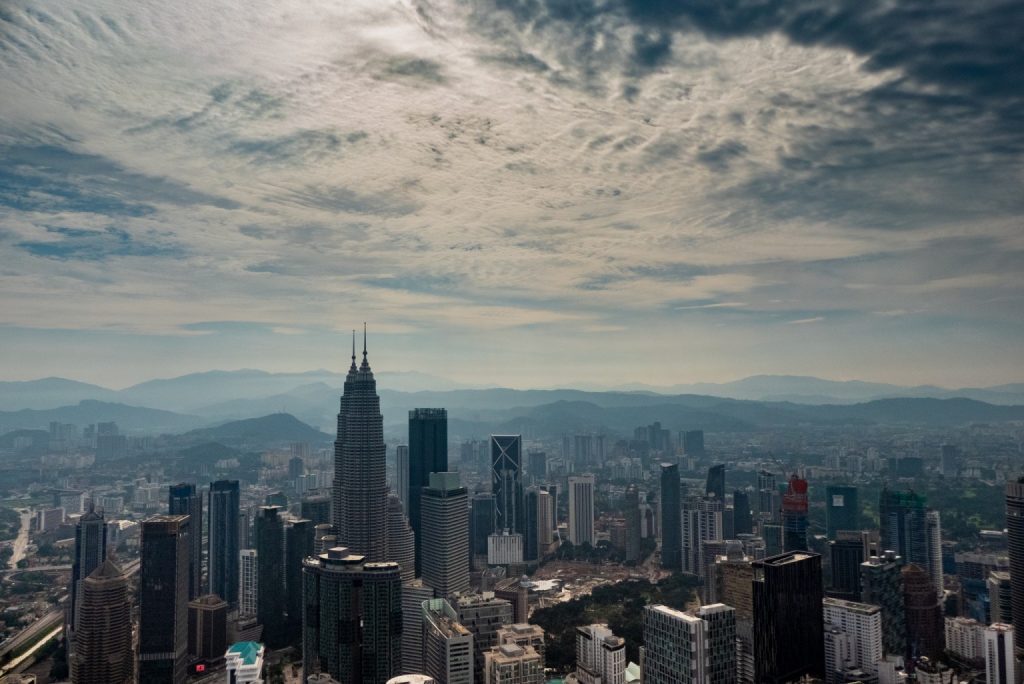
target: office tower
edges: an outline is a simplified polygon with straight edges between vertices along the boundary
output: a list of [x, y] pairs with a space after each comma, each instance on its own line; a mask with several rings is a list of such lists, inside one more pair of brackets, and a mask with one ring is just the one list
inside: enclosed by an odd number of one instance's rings
[[315, 673], [326, 673], [341, 682], [360, 682], [364, 684], [383, 684], [400, 671], [402, 662], [402, 591], [399, 566], [392, 562], [366, 562], [365, 557], [336, 546], [317, 557], [306, 558], [303, 569], [304, 604], [303, 621], [303, 679]]
[[719, 603], [701, 607], [697, 615], [682, 612], [663, 605], [646, 606], [644, 610], [643, 631], [644, 644], [643, 681], [647, 684], [732, 684], [736, 681], [735, 644], [735, 611], [730, 607]]
[[488, 493], [478, 493], [473, 495], [471, 506], [471, 536], [472, 556], [487, 556], [487, 539], [495, 530], [494, 524], [496, 512], [496, 500], [494, 494]]
[[753, 563], [754, 648], [758, 683], [779, 684], [807, 675], [824, 676], [821, 561], [819, 554], [803, 552], [788, 552]]
[[523, 562], [523, 538], [521, 534], [502, 531], [489, 535], [488, 540], [487, 562], [490, 566], [519, 564]]
[[681, 497], [678, 464], [662, 463], [660, 467], [660, 526], [662, 539], [661, 560], [662, 567], [671, 570], [682, 570], [682, 542]]
[[945, 638], [946, 648], [955, 658], [965, 662], [984, 660], [984, 635], [985, 625], [971, 618], [959, 616], [957, 617], [946, 617], [944, 621]]
[[253, 617], [257, 615], [259, 582], [258, 569], [258, 555], [256, 549], [244, 549], [240, 551], [239, 564], [239, 570], [240, 584], [238, 592], [238, 607], [240, 615], [246, 617]]
[[527, 464], [528, 474], [534, 484], [538, 484], [545, 481], [547, 477], [547, 457], [545, 451], [530, 450], [527, 454]]
[[705, 455], [704, 434], [703, 430], [690, 430], [683, 433], [682, 447], [685, 455], [697, 458], [701, 458]]
[[283, 509], [277, 506], [261, 506], [255, 521], [255, 534], [257, 557], [257, 621], [263, 626], [262, 639], [270, 648], [281, 648], [287, 640], [287, 622], [285, 618], [287, 603], [285, 592], [284, 563], [284, 540]]
[[1012, 582], [1010, 573], [1003, 571], [991, 571], [986, 582], [989, 594], [990, 618], [992, 623], [1001, 623], [1012, 624]]
[[724, 502], [725, 500], [725, 464], [719, 464], [709, 467], [707, 474], [705, 492], [706, 496], [713, 496]]
[[758, 497], [758, 511], [761, 515], [761, 519], [778, 522], [779, 518], [781, 504], [778, 489], [776, 485], [776, 478], [775, 474], [763, 470], [758, 473], [757, 483]]
[[141, 533], [141, 558], [139, 574], [138, 677], [139, 682], [181, 684], [185, 683], [188, 651], [188, 598], [190, 534], [190, 518], [185, 515], [158, 515], [143, 521]]
[[72, 567], [71, 597], [68, 615], [69, 630], [77, 629], [77, 614], [80, 583], [106, 560], [107, 550], [107, 530], [103, 514], [90, 510], [76, 522], [74, 555]]
[[850, 601], [860, 601], [862, 589], [861, 582], [861, 564], [867, 559], [867, 534], [862, 532], [852, 532], [840, 530], [837, 539], [828, 543], [830, 558], [831, 582], [828, 594], [833, 597]]
[[283, 492], [278, 491], [276, 492], [272, 492], [266, 495], [264, 502], [264, 506], [276, 506], [281, 508], [286, 511], [288, 508], [288, 500], [286, 496]]
[[748, 492], [744, 490], [735, 490], [733, 494], [734, 524], [734, 530], [736, 535], [753, 533], [753, 521], [750, 500]]
[[410, 582], [403, 582], [402, 587], [402, 619], [403, 623], [402, 640], [402, 652], [401, 671], [406, 672], [424, 672], [424, 633], [423, 606], [424, 602], [435, 598], [433, 589], [424, 585], [422, 579], [417, 578]]
[[826, 597], [823, 601], [823, 618], [826, 631], [837, 630], [844, 635], [845, 648], [829, 648], [830, 639], [826, 638], [825, 653], [825, 676], [828, 683], [844, 681], [836, 678], [836, 673], [845, 668], [859, 669], [872, 675], [877, 674], [877, 662], [883, 658], [882, 641], [881, 610], [878, 606]]
[[169, 498], [168, 511], [170, 515], [190, 515], [190, 527], [193, 532], [190, 537], [191, 541], [190, 555], [189, 594], [190, 600], [202, 594], [202, 561], [203, 539], [202, 498], [193, 484], [181, 483], [169, 487]]
[[305, 465], [301, 456], [292, 456], [288, 462], [288, 479], [294, 481], [305, 475]]
[[681, 514], [682, 543], [682, 571], [704, 578], [706, 574], [705, 542], [718, 541], [723, 539], [723, 503], [721, 499], [704, 497], [691, 497], [683, 502]]
[[635, 563], [639, 561], [641, 550], [641, 525], [640, 512], [639, 489], [635, 484], [630, 484], [625, 491], [625, 502], [626, 538], [625, 559], [627, 563]]
[[389, 561], [387, 545], [387, 497], [386, 456], [379, 399], [373, 374], [368, 362], [365, 329], [362, 365], [357, 370], [354, 343], [351, 365], [346, 378], [337, 421], [337, 438], [335, 442], [335, 467], [333, 489], [333, 522], [339, 543], [349, 549], [351, 553], [364, 555], [368, 561]]
[[398, 445], [396, 448], [396, 486], [397, 494], [405, 510], [409, 509], [409, 476], [410, 472], [409, 455], [409, 449], [408, 445]]
[[239, 511], [238, 518], [238, 527], [237, 532], [239, 548], [252, 548], [254, 545], [254, 539], [252, 533], [252, 523], [253, 513], [248, 506], [247, 508]]
[[292, 519], [285, 528], [284, 573], [284, 587], [286, 599], [287, 621], [287, 639], [297, 641], [301, 633], [302, 607], [302, 564], [304, 559], [314, 554], [314, 526], [312, 521], [304, 519]]
[[207, 510], [209, 515], [208, 532], [208, 556], [209, 590], [225, 599], [232, 606], [237, 605], [239, 579], [238, 570], [240, 546], [239, 531], [240, 506], [239, 499], [239, 482], [235, 480], [222, 480], [211, 483], [209, 491]]
[[82, 580], [79, 586], [79, 607], [74, 649], [69, 658], [71, 681], [75, 684], [130, 684], [134, 682], [134, 656], [132, 638], [132, 602], [127, 578], [113, 561], [107, 559]]
[[550, 552], [554, 539], [554, 512], [551, 494], [544, 488], [536, 487], [536, 502], [537, 539], [538, 551], [538, 559], [542, 559]]
[[256, 642], [248, 641], [232, 644], [224, 654], [227, 674], [227, 681], [231, 684], [262, 684], [265, 680], [264, 675], [265, 653], [266, 645]]
[[1006, 515], [1007, 543], [1010, 562], [1012, 621], [1014, 632], [1015, 648], [1017, 652], [1024, 651], [1024, 476], [1015, 481], [1006, 484]]
[[422, 488], [429, 486], [431, 473], [448, 472], [447, 410], [442, 408], [419, 408], [409, 411], [408, 420], [409, 455], [408, 495], [409, 499], [408, 516], [415, 538], [416, 577], [422, 573], [422, 537], [420, 500]]
[[808, 550], [807, 541], [808, 515], [808, 488], [807, 481], [794, 474], [789, 480], [786, 493], [783, 495], [782, 506], [783, 540], [784, 551], [804, 551]]
[[592, 547], [595, 543], [594, 530], [594, 499], [595, 479], [593, 475], [570, 476], [568, 480], [569, 500], [569, 539], [575, 545], [590, 544]]
[[495, 497], [495, 531], [524, 532], [525, 522], [521, 465], [521, 435], [490, 435], [491, 459], [492, 491]]
[[485, 664], [483, 684], [503, 684], [507, 682], [513, 682], [517, 684], [544, 684], [545, 680], [543, 658], [531, 647], [522, 647], [511, 644], [503, 644], [492, 648], [484, 654]]
[[735, 609], [737, 683], [742, 684], [753, 684], [755, 676], [753, 620], [753, 558], [745, 555], [730, 555], [719, 559], [715, 566], [718, 601]]
[[988, 626], [984, 631], [984, 652], [986, 671], [986, 684], [1016, 684], [1016, 661], [1014, 657], [1014, 629], [1012, 625], [997, 623]]
[[890, 550], [881, 557], [873, 556], [861, 564], [861, 602], [880, 606], [881, 610], [883, 648], [886, 653], [903, 656], [907, 651], [907, 642], [902, 573], [902, 559]]
[[838, 485], [829, 485], [826, 489], [826, 526], [828, 539], [833, 540], [837, 538], [837, 534], [839, 530], [853, 531], [860, 530], [860, 512], [857, 488], [852, 486]]
[[316, 495], [308, 496], [301, 501], [300, 508], [300, 514], [301, 518], [310, 520], [316, 526], [323, 524], [330, 524], [331, 518], [331, 499], [329, 495]]
[[592, 624], [576, 628], [576, 677], [580, 684], [624, 684], [626, 663], [625, 640], [617, 636], [604, 624]]
[[539, 502], [540, 488], [532, 486], [526, 489], [524, 497], [526, 518], [524, 538], [524, 562], [533, 563], [537, 561], [540, 555], [539, 527], [540, 523], [539, 516]]
[[500, 628], [513, 623], [513, 607], [509, 601], [495, 597], [492, 592], [473, 595], [464, 595], [457, 598], [453, 607], [457, 610], [459, 622], [474, 634], [474, 682], [484, 682], [484, 654], [497, 644], [497, 635]]
[[401, 569], [403, 583], [411, 581], [416, 577], [415, 560], [415, 538], [404, 511], [402, 503], [396, 495], [389, 493], [388, 502], [388, 544], [391, 560], [398, 563]]
[[227, 628], [228, 604], [216, 594], [208, 594], [192, 600], [188, 605], [189, 624], [188, 637], [188, 653], [191, 658], [207, 665], [219, 661], [224, 655], [227, 645]]
[[783, 545], [784, 533], [782, 524], [766, 523], [760, 524], [760, 532], [765, 544], [766, 556], [771, 556], [783, 553]]
[[574, 436], [574, 456], [573, 461], [574, 465], [584, 467], [594, 464], [594, 458], [592, 436], [588, 435], [578, 434]]
[[898, 491], [882, 489], [879, 505], [881, 546], [882, 550], [893, 550], [909, 564], [915, 564], [926, 570], [930, 577], [937, 596], [941, 596], [943, 585], [941, 559], [941, 534], [938, 511], [927, 510], [925, 497], [912, 491]]
[[941, 474], [945, 477], [956, 477], [959, 472], [959, 450], [955, 445], [943, 444], [941, 447], [941, 457], [940, 464]]
[[936, 595], [928, 573], [915, 563], [902, 567], [903, 586], [908, 652], [913, 657], [925, 656], [933, 660], [941, 659], [945, 646], [943, 613], [941, 603]]
[[441, 684], [473, 684], [473, 635], [466, 627], [459, 623], [457, 613], [446, 600], [438, 598], [424, 601], [422, 605], [423, 625], [423, 672]]
[[458, 472], [435, 472], [430, 474], [428, 486], [422, 489], [421, 574], [424, 584], [433, 588], [439, 598], [469, 590], [469, 514], [467, 489], [461, 486]]
[[992, 572], [1009, 570], [1009, 560], [1006, 556], [993, 553], [967, 552], [955, 552], [954, 557], [956, 565], [956, 575], [960, 590], [959, 615], [972, 617], [986, 624], [999, 621], [992, 616], [989, 580]]

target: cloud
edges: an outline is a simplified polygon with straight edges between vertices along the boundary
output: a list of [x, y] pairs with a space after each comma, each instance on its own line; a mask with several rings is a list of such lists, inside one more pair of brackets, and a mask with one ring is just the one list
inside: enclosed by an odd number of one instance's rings
[[104, 261], [113, 257], [181, 257], [185, 252], [181, 246], [147, 236], [139, 239], [124, 230], [112, 228], [102, 231], [75, 229], [63, 227], [50, 227], [46, 231], [54, 235], [59, 239], [44, 241], [27, 241], [16, 243], [16, 246], [33, 255], [60, 260], [71, 260]]

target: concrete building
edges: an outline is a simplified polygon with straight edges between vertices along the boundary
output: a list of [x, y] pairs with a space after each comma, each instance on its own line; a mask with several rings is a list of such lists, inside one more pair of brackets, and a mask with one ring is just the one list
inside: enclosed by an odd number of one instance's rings
[[576, 676], [580, 684], [625, 684], [626, 656], [624, 639], [615, 635], [605, 624], [594, 624], [576, 628]]
[[1017, 664], [1014, 654], [1014, 630], [1012, 625], [995, 623], [984, 629], [984, 652], [986, 676], [986, 684], [1017, 684]]
[[825, 656], [825, 677], [827, 684], [840, 684], [842, 680], [838, 676], [843, 670], [856, 669], [874, 676], [877, 674], [877, 663], [883, 658], [882, 641], [881, 610], [878, 606], [826, 597], [823, 601], [823, 617], [825, 630], [834, 635], [837, 630], [846, 636], [846, 648], [841, 651], [829, 648], [829, 639], [826, 637]]
[[258, 555], [256, 549], [244, 549], [239, 552], [239, 587], [237, 595], [239, 599], [238, 607], [240, 615], [244, 617], [255, 617], [257, 613], [257, 608], [259, 581], [257, 565]]
[[644, 609], [644, 636], [643, 681], [647, 684], [732, 684], [736, 681], [735, 610], [720, 603], [701, 607], [697, 615], [682, 612], [662, 605], [648, 606]]
[[592, 474], [576, 476], [569, 476], [568, 481], [569, 507], [569, 540], [575, 545], [590, 544], [592, 547], [595, 543], [594, 528], [594, 508], [595, 478]]
[[518, 622], [499, 628], [497, 635], [498, 644], [513, 644], [524, 647], [529, 646], [533, 648], [543, 657], [545, 653], [545, 632], [540, 626], [522, 622]]
[[189, 552], [191, 544], [190, 518], [186, 515], [160, 515], [144, 520], [142, 527], [139, 578], [138, 675], [139, 681], [155, 684], [182, 684], [186, 678], [188, 651]]
[[543, 658], [531, 647], [522, 647], [511, 644], [504, 644], [492, 648], [484, 654], [484, 684], [544, 684], [545, 680]]
[[431, 587], [424, 585], [421, 579], [402, 583], [402, 621], [403, 625], [402, 640], [402, 671], [409, 673], [420, 673], [424, 671], [423, 634], [423, 612], [422, 607], [424, 602], [435, 598], [434, 591]]
[[458, 615], [446, 599], [437, 598], [422, 602], [423, 670], [439, 684], [473, 684], [474, 664], [474, 648], [472, 632], [458, 621]]
[[488, 544], [487, 561], [488, 565], [500, 565], [521, 564], [523, 560], [523, 536], [518, 533], [510, 533], [506, 530], [488, 535]]
[[219, 661], [223, 656], [227, 647], [227, 634], [228, 604], [221, 598], [214, 594], [208, 594], [192, 600], [188, 605], [189, 624], [188, 635], [188, 651], [190, 658], [208, 665]]
[[117, 565], [108, 558], [80, 583], [79, 621], [75, 636], [75, 648], [69, 659], [71, 681], [77, 684], [130, 684], [134, 682], [134, 655], [132, 639], [132, 600], [129, 592], [128, 579]]
[[459, 622], [474, 634], [474, 680], [481, 683], [484, 679], [484, 654], [497, 644], [497, 636], [500, 629], [513, 623], [513, 607], [509, 601], [497, 598], [490, 592], [460, 596], [453, 606], [457, 610]]
[[[468, 494], [466, 488], [461, 486], [459, 474], [455, 472], [432, 472], [429, 476], [429, 485], [421, 489], [420, 567], [422, 583], [433, 588], [437, 596], [445, 597], [470, 590], [470, 548]], [[522, 538], [520, 534], [519, 559], [522, 560]]]
[[226, 664], [227, 676], [226, 681], [232, 684], [263, 684], [264, 677], [265, 645], [256, 642], [249, 641], [232, 644], [224, 655]]

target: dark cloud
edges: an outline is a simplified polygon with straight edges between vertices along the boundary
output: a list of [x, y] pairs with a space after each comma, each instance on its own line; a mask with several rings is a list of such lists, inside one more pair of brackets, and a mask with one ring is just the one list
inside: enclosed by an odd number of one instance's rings
[[178, 257], [184, 255], [184, 250], [176, 244], [171, 244], [152, 235], [135, 236], [125, 230], [110, 228], [102, 231], [59, 227], [50, 227], [46, 230], [59, 238], [51, 241], [24, 241], [15, 245], [33, 255], [60, 260], [103, 261], [109, 258], [123, 256], [148, 257]]
[[376, 73], [376, 77], [382, 80], [389, 80], [424, 85], [442, 85], [448, 81], [442, 64], [434, 60], [422, 58], [398, 57], [391, 57], [386, 60]]
[[418, 210], [418, 205], [411, 201], [398, 196], [370, 193], [360, 193], [345, 187], [315, 186], [305, 186], [307, 187], [268, 198], [272, 201], [323, 210], [388, 217], [396, 217], [411, 214]]
[[700, 163], [717, 172], [724, 172], [728, 170], [731, 163], [736, 160], [743, 157], [747, 151], [746, 145], [737, 140], [728, 140], [709, 149], [701, 150], [697, 155], [697, 159]]
[[366, 139], [369, 135], [363, 131], [356, 131], [345, 134], [333, 129], [307, 129], [276, 137], [259, 139], [241, 139], [229, 144], [228, 151], [246, 157], [259, 164], [270, 164], [300, 161], [314, 161], [332, 156], [338, 153], [346, 146], [354, 145]]

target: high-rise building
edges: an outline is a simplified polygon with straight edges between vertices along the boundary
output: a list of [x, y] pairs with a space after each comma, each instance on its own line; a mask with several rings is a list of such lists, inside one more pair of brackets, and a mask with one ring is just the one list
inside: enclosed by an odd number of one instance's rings
[[712, 465], [708, 470], [705, 489], [705, 495], [715, 497], [724, 502], [725, 500], [725, 464]]
[[82, 580], [79, 586], [79, 611], [74, 650], [69, 657], [71, 680], [74, 684], [131, 684], [135, 681], [131, 615], [132, 605], [127, 578], [113, 561], [107, 559]]
[[68, 625], [71, 630], [77, 629], [77, 613], [81, 582], [106, 560], [107, 552], [107, 530], [103, 514], [90, 510], [79, 518], [75, 530], [75, 543], [72, 570], [71, 595], [68, 616]]
[[314, 526], [312, 521], [304, 519], [291, 519], [285, 527], [284, 574], [284, 588], [286, 599], [287, 621], [287, 641], [297, 644], [301, 634], [302, 610], [302, 564], [305, 558], [314, 555]]
[[682, 446], [684, 454], [691, 457], [701, 458], [705, 455], [704, 430], [690, 430], [683, 432], [682, 438]]
[[220, 596], [232, 606], [238, 605], [239, 571], [239, 553], [241, 549], [239, 534], [240, 528], [239, 522], [240, 516], [239, 482], [235, 480], [222, 480], [211, 483], [209, 491], [207, 510], [209, 516], [208, 531], [208, 557], [209, 591]]
[[194, 484], [182, 483], [169, 487], [169, 496], [168, 511], [170, 515], [190, 515], [190, 528], [195, 532], [191, 535], [189, 587], [189, 598], [194, 599], [202, 594], [202, 583], [203, 535], [202, 496], [197, 492]]
[[239, 554], [239, 570], [240, 584], [238, 592], [238, 609], [241, 616], [246, 617], [253, 617], [257, 616], [258, 596], [258, 555], [256, 549], [242, 549]]
[[527, 454], [527, 465], [528, 473], [533, 483], [538, 484], [544, 482], [547, 477], [547, 456], [545, 451], [531, 450]]
[[861, 597], [861, 564], [867, 559], [867, 534], [862, 532], [855, 532], [840, 530], [838, 534], [838, 538], [828, 544], [830, 558], [831, 578], [831, 584], [828, 591], [829, 596], [850, 601], [859, 601]]
[[396, 448], [396, 492], [405, 510], [409, 509], [409, 477], [410, 473], [409, 454], [409, 449], [408, 445], [398, 445]]
[[837, 630], [845, 635], [847, 648], [829, 648], [830, 640], [826, 638], [825, 655], [825, 677], [827, 684], [839, 684], [845, 680], [837, 678], [837, 674], [846, 668], [859, 669], [873, 676], [877, 674], [877, 662], [883, 658], [882, 641], [881, 610], [878, 606], [826, 597], [823, 601], [823, 618], [826, 631]]
[[984, 659], [984, 635], [985, 625], [971, 618], [960, 616], [956, 617], [946, 617], [944, 622], [945, 638], [946, 647], [949, 653], [962, 662], [971, 662]]
[[525, 528], [525, 518], [521, 460], [521, 435], [490, 435], [492, 491], [495, 497], [495, 531], [506, 530], [522, 534]]
[[529, 646], [524, 648], [513, 644], [504, 644], [494, 647], [485, 653], [484, 676], [483, 680], [484, 684], [502, 684], [506, 683], [525, 684], [542, 684], [546, 681], [544, 673], [544, 662], [542, 656]]
[[227, 632], [228, 604], [221, 598], [213, 593], [191, 600], [188, 605], [189, 619], [188, 642], [188, 653], [192, 659], [207, 665], [218, 661], [223, 657], [227, 647]]
[[630, 484], [625, 491], [625, 498], [624, 509], [626, 525], [626, 535], [625, 560], [629, 563], [634, 563], [639, 561], [641, 550], [641, 523], [639, 489], [635, 484]]
[[702, 607], [696, 615], [682, 612], [663, 605], [646, 606], [644, 610], [643, 632], [644, 644], [643, 681], [647, 684], [732, 684], [736, 681], [735, 614], [731, 607], [719, 603]]
[[904, 602], [909, 656], [916, 657], [924, 656], [932, 660], [941, 660], [945, 647], [945, 633], [942, 606], [935, 592], [928, 573], [915, 563], [902, 567]]
[[536, 495], [536, 505], [538, 560], [550, 553], [554, 538], [554, 508], [552, 495], [544, 488], [538, 487]]
[[660, 467], [660, 525], [662, 541], [661, 556], [661, 563], [663, 568], [674, 570], [682, 570], [682, 533], [681, 510], [681, 489], [678, 464], [662, 463]]
[[300, 516], [313, 522], [314, 526], [324, 524], [330, 524], [331, 518], [331, 497], [324, 494], [316, 494], [308, 496], [301, 501], [300, 508]]
[[1007, 543], [1010, 562], [1012, 621], [1014, 629], [1015, 648], [1018, 653], [1024, 651], [1024, 476], [1015, 481], [1007, 483], [1005, 492], [1006, 506]]
[[474, 634], [474, 682], [484, 682], [484, 654], [497, 644], [497, 635], [500, 628], [513, 623], [513, 606], [509, 601], [495, 597], [493, 593], [463, 595], [457, 598], [453, 607], [457, 610], [459, 622]]
[[433, 589], [424, 585], [422, 579], [418, 578], [402, 584], [402, 618], [403, 622], [402, 641], [402, 672], [424, 672], [424, 648], [423, 641], [424, 635], [423, 602], [435, 598]]
[[286, 601], [284, 569], [284, 532], [283, 509], [277, 506], [261, 506], [255, 521], [255, 531], [257, 558], [257, 621], [262, 625], [263, 642], [271, 648], [279, 648], [285, 645], [287, 638]]
[[422, 605], [423, 625], [423, 672], [441, 684], [473, 684], [474, 652], [472, 633], [458, 621], [458, 615], [446, 600], [438, 598], [424, 601]]
[[625, 684], [626, 655], [624, 639], [615, 635], [605, 624], [593, 624], [576, 628], [576, 677], [580, 684]]
[[1016, 684], [1017, 680], [1016, 674], [1017, 664], [1014, 655], [1014, 640], [1013, 635], [1014, 629], [1012, 625], [996, 623], [987, 627], [984, 631], [984, 648], [986, 671], [986, 684]]
[[570, 476], [568, 480], [569, 506], [569, 538], [573, 545], [591, 544], [591, 546], [595, 545], [594, 529], [594, 502], [595, 476], [589, 475]]
[[469, 569], [469, 514], [467, 489], [460, 484], [459, 472], [432, 472], [430, 476], [428, 485], [422, 489], [421, 548], [421, 574], [424, 584], [433, 588], [439, 597], [447, 597], [456, 593], [468, 591], [470, 586]]
[[523, 563], [523, 535], [516, 533], [510, 533], [506, 531], [496, 532], [488, 537], [488, 543], [487, 564], [493, 566], [505, 566]]
[[1012, 582], [1010, 573], [1006, 571], [991, 571], [986, 582], [989, 594], [990, 618], [993, 623], [1001, 623], [1012, 624]]
[[406, 517], [402, 503], [396, 495], [389, 493], [388, 502], [388, 544], [391, 560], [398, 563], [401, 569], [403, 582], [409, 582], [416, 578], [415, 564], [415, 541], [413, 532]]
[[494, 494], [490, 493], [478, 493], [473, 495], [471, 503], [471, 547], [473, 556], [487, 556], [487, 538], [495, 531], [496, 501]]
[[783, 551], [805, 551], [809, 548], [807, 544], [808, 512], [808, 485], [806, 480], [794, 474], [789, 480], [786, 493], [782, 496]]
[[746, 490], [735, 490], [733, 494], [734, 524], [734, 530], [736, 535], [753, 533], [753, 522], [751, 506], [749, 494]]
[[188, 650], [188, 598], [190, 534], [190, 518], [185, 515], [158, 515], [143, 521], [141, 533], [141, 559], [139, 577], [138, 680], [150, 684], [182, 684], [186, 681]]
[[945, 477], [956, 477], [959, 472], [959, 450], [956, 446], [944, 443], [941, 447], [941, 453], [940, 466], [941, 474]]
[[402, 593], [400, 568], [395, 562], [367, 562], [362, 555], [351, 553], [345, 548], [336, 547], [316, 557], [306, 558], [303, 570], [304, 603], [303, 624], [303, 679], [315, 673], [326, 673], [341, 682], [360, 682], [364, 684], [384, 684], [402, 669]]
[[681, 514], [682, 548], [682, 570], [706, 580], [707, 559], [705, 555], [706, 542], [719, 541], [723, 539], [723, 516], [724, 502], [716, 497], [690, 497], [683, 502]]
[[524, 562], [533, 563], [537, 561], [541, 555], [540, 540], [540, 511], [539, 497], [543, 493], [538, 486], [531, 486], [526, 489], [524, 497], [526, 520], [524, 539]]
[[383, 424], [374, 376], [368, 361], [364, 328], [364, 344], [362, 364], [357, 368], [354, 344], [351, 365], [345, 380], [337, 422], [337, 438], [335, 442], [335, 466], [333, 490], [333, 522], [340, 544], [348, 548], [351, 553], [363, 555], [369, 562], [390, 560], [387, 545], [387, 495], [386, 452], [383, 437]]
[[448, 472], [448, 452], [447, 411], [443, 408], [418, 408], [410, 411], [408, 415], [409, 474], [408, 478], [409, 498], [408, 516], [415, 538], [416, 576], [420, 576], [422, 569], [422, 537], [420, 499], [422, 488], [429, 486], [431, 473]]
[[766, 684], [781, 684], [807, 675], [824, 676], [824, 643], [822, 605], [821, 557], [817, 554], [797, 551], [770, 557], [753, 563], [754, 648], [757, 672], [756, 681]]
[[734, 608], [736, 627], [736, 648], [737, 680], [738, 684], [753, 684], [755, 677], [753, 621], [753, 575], [752, 557], [737, 554], [719, 558], [716, 564], [717, 586], [716, 594], [719, 601]]
[[826, 489], [826, 527], [828, 539], [833, 540], [837, 538], [837, 534], [839, 530], [854, 531], [860, 530], [860, 515], [858, 491], [856, 487], [844, 485], [829, 485]]
[[758, 472], [757, 482], [758, 498], [758, 512], [767, 517], [767, 519], [772, 519], [778, 512], [779, 506], [775, 505], [778, 497], [778, 490], [776, 484], [776, 477], [773, 473], [763, 470]]
[[906, 623], [904, 607], [903, 580], [901, 571], [902, 559], [893, 552], [888, 550], [882, 557], [872, 556], [861, 564], [861, 603], [878, 605], [881, 609], [883, 649], [888, 654], [903, 656], [907, 649]]
[[918, 565], [928, 573], [937, 596], [941, 596], [943, 588], [941, 553], [941, 534], [938, 511], [927, 510], [925, 497], [912, 491], [896, 491], [885, 488], [881, 491], [879, 504], [881, 549], [894, 551], [903, 558], [905, 563]]

